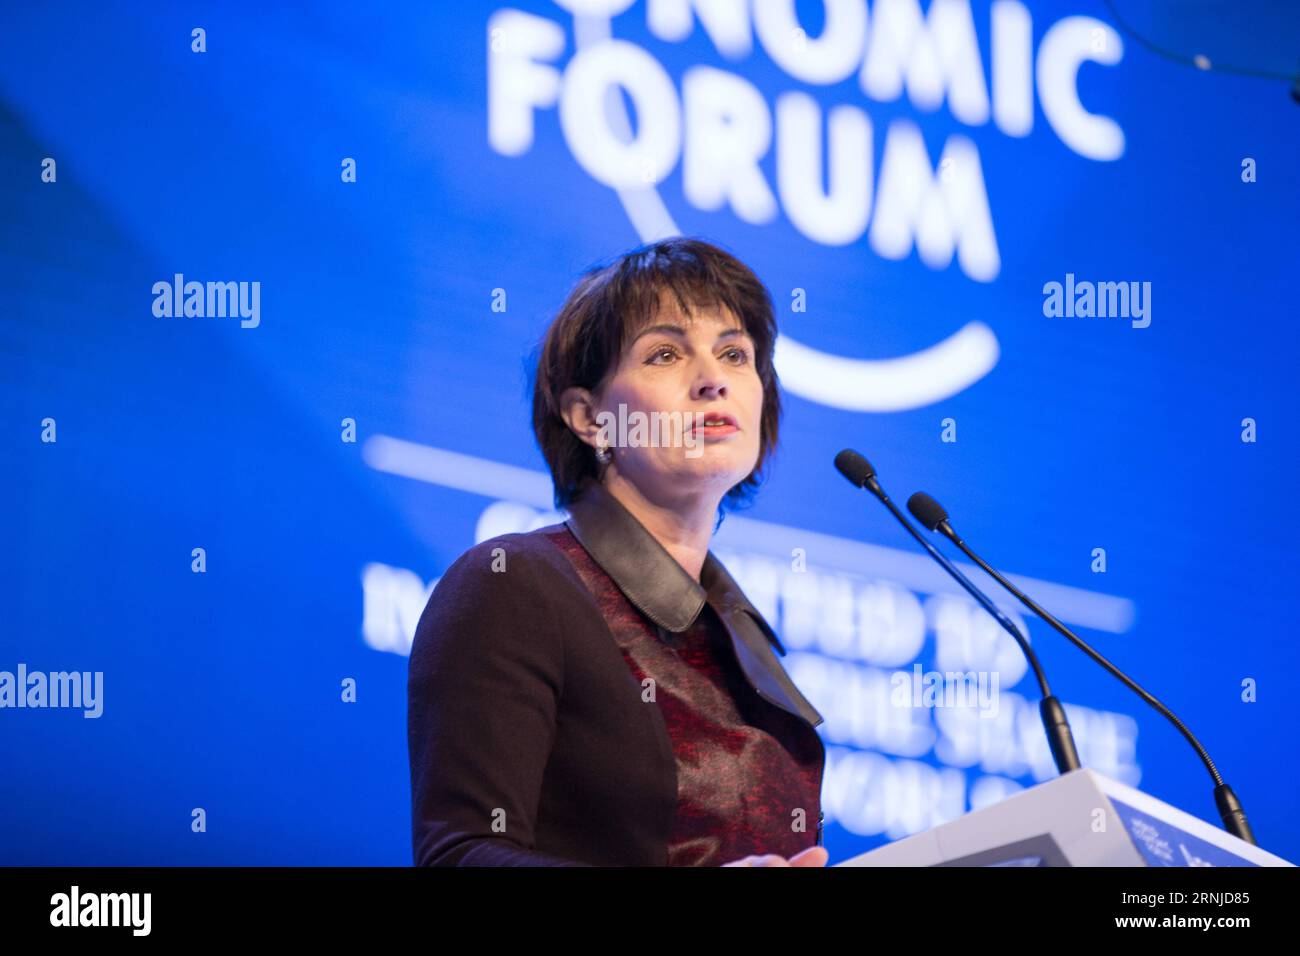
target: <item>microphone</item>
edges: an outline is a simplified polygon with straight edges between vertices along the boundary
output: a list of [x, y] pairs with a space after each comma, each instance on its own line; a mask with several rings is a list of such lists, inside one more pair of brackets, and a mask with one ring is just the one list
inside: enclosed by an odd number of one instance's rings
[[1047, 680], [1035, 653], [1019, 629], [1001, 610], [937, 549], [918, 532], [889, 498], [877, 480], [873, 466], [859, 453], [851, 449], [844, 449], [836, 455], [834, 462], [837, 469], [853, 486], [870, 490], [939, 565], [962, 586], [980, 606], [996, 620], [1016, 641], [1032, 668], [1042, 696], [1039, 709], [1049, 746], [1059, 773], [1064, 774], [1079, 768], [1080, 762], [1063, 705], [1051, 692]]
[[1256, 842], [1241, 804], [1230, 786], [1225, 782], [1205, 749], [1185, 725], [1168, 708], [1022, 592], [975, 553], [950, 526], [948, 513], [935, 499], [923, 492], [917, 492], [908, 500], [908, 508], [916, 519], [929, 530], [942, 533], [973, 561], [1040, 618], [1072, 642], [1169, 720], [1194, 748], [1206, 766], [1215, 784], [1214, 795], [1216, 806], [1227, 831], [1252, 844]]

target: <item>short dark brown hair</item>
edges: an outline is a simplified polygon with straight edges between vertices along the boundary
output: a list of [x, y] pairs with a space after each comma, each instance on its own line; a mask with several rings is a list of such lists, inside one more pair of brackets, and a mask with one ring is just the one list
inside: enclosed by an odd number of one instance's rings
[[677, 237], [643, 245], [583, 273], [547, 330], [538, 349], [533, 383], [532, 418], [535, 437], [551, 473], [557, 510], [572, 503], [585, 477], [599, 478], [593, 450], [572, 431], [560, 413], [560, 397], [566, 388], [577, 386], [596, 392], [618, 363], [626, 342], [642, 327], [653, 322], [664, 296], [672, 295], [684, 316], [691, 317], [694, 309], [729, 308], [755, 344], [755, 367], [764, 389], [759, 454], [752, 473], [726, 493], [720, 505], [720, 512], [748, 504], [762, 481], [764, 467], [776, 449], [782, 409], [778, 378], [772, 361], [777, 331], [770, 293], [752, 271], [729, 252], [697, 238]]

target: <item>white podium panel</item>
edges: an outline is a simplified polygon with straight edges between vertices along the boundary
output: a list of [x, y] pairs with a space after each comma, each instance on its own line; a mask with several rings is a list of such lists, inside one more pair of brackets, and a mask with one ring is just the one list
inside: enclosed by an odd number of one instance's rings
[[842, 862], [834, 866], [1288, 866], [1294, 865], [1219, 828], [1118, 782], [1085, 768], [1025, 789], [993, 805], [968, 813], [957, 819]]

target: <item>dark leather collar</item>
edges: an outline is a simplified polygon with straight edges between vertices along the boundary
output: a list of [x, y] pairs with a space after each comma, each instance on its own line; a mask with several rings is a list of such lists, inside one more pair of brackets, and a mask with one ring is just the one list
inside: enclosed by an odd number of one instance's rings
[[786, 650], [758, 610], [711, 551], [706, 554], [699, 583], [603, 485], [587, 477], [569, 508], [567, 526], [596, 562], [610, 576], [628, 600], [660, 628], [673, 633], [682, 633], [691, 627], [707, 601], [717, 613], [729, 633], [739, 663], [754, 689], [764, 698], [816, 726], [825, 720], [794, 686], [772, 649], [785, 656]]

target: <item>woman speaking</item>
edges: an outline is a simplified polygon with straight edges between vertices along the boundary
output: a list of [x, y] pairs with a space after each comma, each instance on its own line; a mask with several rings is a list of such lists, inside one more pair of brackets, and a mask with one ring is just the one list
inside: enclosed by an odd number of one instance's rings
[[[419, 621], [409, 662], [408, 721], [416, 865], [825, 866], [819, 800], [826, 753], [815, 727], [823, 720], [780, 666], [780, 640], [708, 547], [727, 509], [750, 501], [777, 441], [782, 402], [772, 359], [776, 333], [771, 297], [752, 271], [730, 254], [703, 241], [679, 238], [646, 245], [582, 276], [542, 339], [534, 383], [532, 424], [566, 522], [482, 541], [461, 555], [440, 579]], [[664, 420], [685, 423], [681, 429], [635, 427]]]

